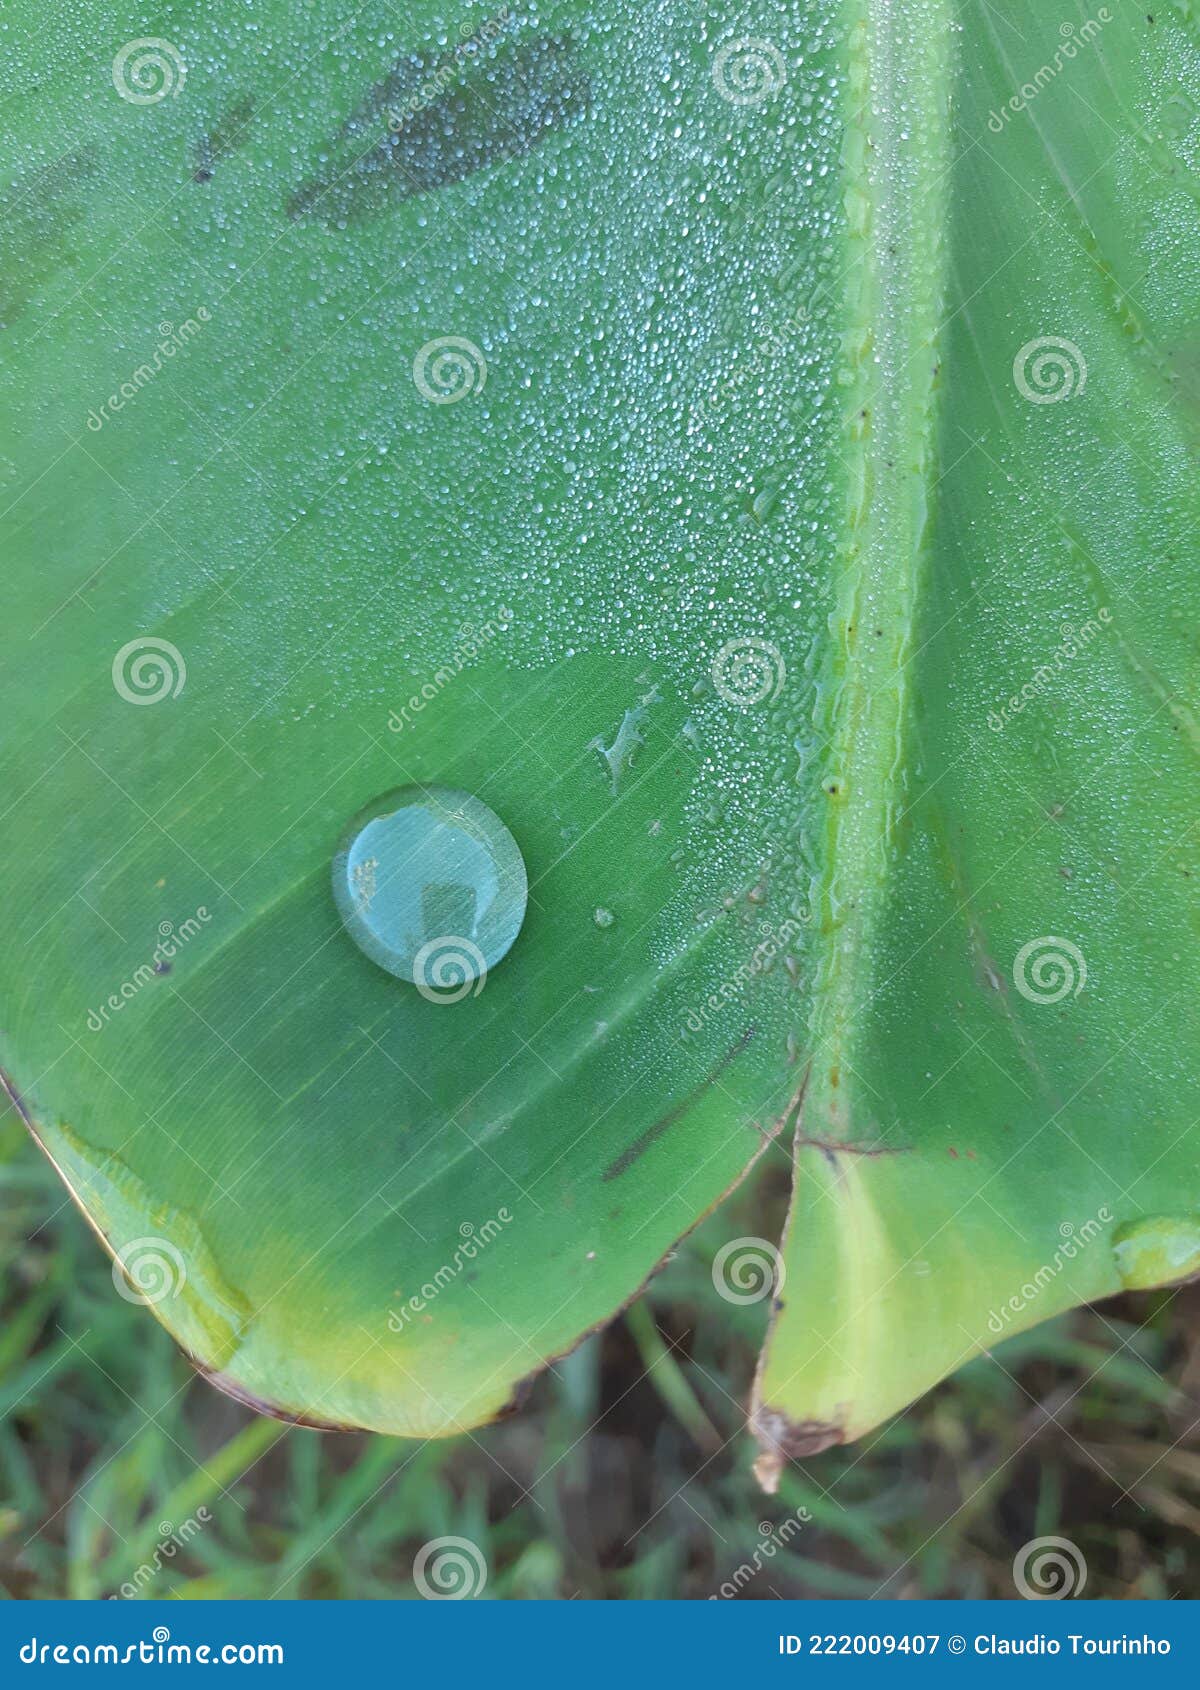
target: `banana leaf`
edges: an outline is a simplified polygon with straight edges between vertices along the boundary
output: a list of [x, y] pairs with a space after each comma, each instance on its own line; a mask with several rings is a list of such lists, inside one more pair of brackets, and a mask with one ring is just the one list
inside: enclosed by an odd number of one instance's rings
[[[264, 1411], [312, 1424], [447, 1436], [502, 1413], [530, 1377], [629, 1302], [673, 1245], [764, 1157], [795, 1166], [785, 1238], [767, 1241], [771, 1326], [750, 1410], [768, 1485], [785, 1462], [862, 1435], [996, 1340], [1080, 1303], [1200, 1270], [1200, 1172], [1195, 1145], [1197, 713], [1200, 41], [1191, 3], [1050, 15], [1027, 0], [996, 10], [932, 0], [718, 6], [365, 7], [83, 4], [52, 21], [17, 0], [5, 31], [0, 314], [6, 328], [0, 518], [11, 586], [2, 758], [7, 923], [0, 959], [0, 1054], [7, 1091], [111, 1253], [117, 1289], [146, 1303], [213, 1382]], [[379, 964], [332, 885], [364, 820], [451, 793], [513, 842], [506, 940], [426, 982]], [[418, 859], [430, 933], [466, 941], [475, 915]], [[736, 1254], [714, 1275], [713, 1321], [740, 1297]]]

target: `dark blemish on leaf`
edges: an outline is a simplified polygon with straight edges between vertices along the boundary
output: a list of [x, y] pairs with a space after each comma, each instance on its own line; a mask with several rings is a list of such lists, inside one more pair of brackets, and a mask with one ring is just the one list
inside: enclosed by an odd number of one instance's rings
[[259, 1397], [247, 1388], [220, 1371], [212, 1368], [184, 1349], [185, 1358], [197, 1373], [222, 1393], [259, 1414], [292, 1425], [328, 1432], [352, 1432], [361, 1429], [353, 1424], [324, 1420], [293, 1411]]
[[524, 155], [587, 110], [590, 94], [588, 79], [574, 61], [573, 40], [539, 34], [522, 40], [479, 45], [473, 54], [429, 52], [411, 55], [373, 89], [367, 101], [322, 152], [330, 155], [320, 174], [301, 184], [286, 207], [292, 218], [310, 216], [330, 224], [375, 217], [415, 196], [453, 185], [484, 169]]
[[26, 172], [0, 194], [0, 327], [8, 327], [33, 294], [41, 280], [58, 267], [61, 244], [84, 211], [83, 189], [98, 168], [92, 156], [70, 151], [55, 160]]
[[764, 1405], [758, 1407], [751, 1416], [750, 1429], [759, 1443], [762, 1452], [754, 1465], [755, 1474], [764, 1491], [773, 1495], [778, 1488], [780, 1476], [785, 1463], [818, 1454], [845, 1441], [845, 1424], [814, 1420], [794, 1421], [781, 1411]]
[[212, 180], [216, 163], [244, 144], [255, 108], [253, 99], [247, 94], [237, 99], [212, 130], [205, 133], [195, 144], [193, 180], [199, 183], [205, 183]]
[[751, 1027], [727, 1053], [710, 1076], [701, 1082], [686, 1098], [653, 1124], [606, 1168], [601, 1175], [602, 1181], [607, 1182], [620, 1176], [636, 1163], [645, 1152], [654, 1143], [705, 1094], [711, 1085], [754, 1037], [755, 1029]]
[[818, 1138], [801, 1134], [796, 1139], [796, 1148], [811, 1148], [822, 1152], [835, 1167], [838, 1154], [869, 1158], [911, 1153], [912, 1146], [865, 1145], [835, 1140]]
[[538, 1368], [518, 1380], [513, 1387], [508, 1399], [495, 1415], [492, 1423], [499, 1423], [508, 1419], [519, 1413], [524, 1408], [532, 1390], [542, 1370]]
[[0, 1068], [0, 1086], [8, 1097], [11, 1104], [28, 1129], [36, 1134], [32, 1118], [17, 1087], [6, 1071]]

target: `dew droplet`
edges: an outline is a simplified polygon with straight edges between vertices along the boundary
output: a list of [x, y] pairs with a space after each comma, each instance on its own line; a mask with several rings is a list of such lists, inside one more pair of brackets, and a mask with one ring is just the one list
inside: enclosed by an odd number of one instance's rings
[[519, 932], [527, 909], [528, 885], [524, 861], [513, 835], [489, 807], [470, 793], [445, 787], [413, 785], [388, 792], [361, 810], [344, 829], [333, 862], [333, 895], [345, 927], [364, 954], [389, 973], [415, 984], [423, 995], [444, 999], [480, 991], [489, 971], [507, 954]]

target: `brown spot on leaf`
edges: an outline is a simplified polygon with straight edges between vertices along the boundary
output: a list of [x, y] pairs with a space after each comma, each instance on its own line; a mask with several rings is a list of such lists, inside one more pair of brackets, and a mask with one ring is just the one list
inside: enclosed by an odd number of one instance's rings
[[369, 99], [322, 151], [332, 155], [319, 174], [300, 185], [287, 205], [291, 217], [311, 216], [331, 224], [374, 217], [411, 198], [461, 181], [475, 173], [526, 153], [588, 109], [589, 80], [575, 62], [573, 41], [564, 37], [533, 35], [521, 40], [492, 42], [464, 55], [461, 49], [411, 55], [371, 91]]
[[773, 1495], [778, 1488], [780, 1476], [786, 1462], [811, 1457], [846, 1441], [844, 1423], [813, 1420], [794, 1421], [780, 1410], [763, 1405], [754, 1410], [749, 1427], [759, 1443], [761, 1452], [754, 1465], [754, 1472], [764, 1491]]
[[243, 94], [230, 106], [212, 130], [206, 132], [195, 144], [193, 180], [203, 183], [212, 180], [216, 163], [244, 144], [255, 108], [253, 98]]
[[97, 166], [88, 154], [68, 152], [56, 159], [26, 172], [0, 194], [0, 328], [9, 326], [40, 285], [59, 265], [67, 236], [84, 212], [86, 187]]

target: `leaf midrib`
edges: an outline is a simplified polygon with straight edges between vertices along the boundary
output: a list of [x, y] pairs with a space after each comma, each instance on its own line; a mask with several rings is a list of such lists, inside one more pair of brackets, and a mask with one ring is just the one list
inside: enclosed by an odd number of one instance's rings
[[846, 134], [842, 160], [848, 263], [842, 369], [849, 384], [842, 428], [846, 507], [818, 722], [827, 746], [822, 777], [825, 822], [816, 902], [821, 942], [809, 1027], [813, 1067], [805, 1114], [819, 1134], [862, 1141], [868, 1124], [848, 1120], [839, 1091], [840, 1073], [853, 1071], [858, 1008], [871, 996], [870, 962], [886, 908], [892, 835], [903, 804], [911, 690], [909, 668], [936, 446], [937, 339], [944, 308], [946, 257], [944, 237], [950, 156], [950, 91], [954, 13], [953, 0], [918, 0], [901, 14], [889, 0], [854, 0], [848, 38]]

